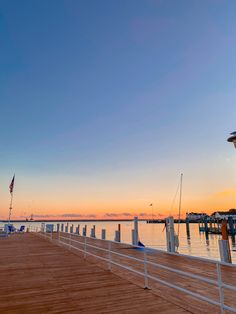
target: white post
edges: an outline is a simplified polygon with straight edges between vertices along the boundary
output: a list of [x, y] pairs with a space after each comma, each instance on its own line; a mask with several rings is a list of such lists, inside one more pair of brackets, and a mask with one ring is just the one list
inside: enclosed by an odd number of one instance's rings
[[134, 229], [132, 231], [132, 244], [134, 245], [138, 245], [139, 236], [138, 233], [138, 217], [134, 217]]
[[104, 241], [106, 238], [106, 231], [107, 230], [103, 229], [101, 231], [101, 237]]
[[138, 233], [138, 217], [134, 217], [134, 229], [136, 234], [135, 238], [136, 236], [136, 245], [138, 245], [139, 236]]
[[96, 238], [96, 225], [93, 225], [93, 237]]
[[167, 250], [169, 252], [175, 252], [175, 238], [174, 225], [174, 221], [173, 217], [167, 217], [166, 220], [166, 232]]
[[44, 232], [45, 230], [45, 223], [41, 223], [41, 232]]
[[231, 254], [230, 250], [229, 241], [227, 240], [225, 240], [221, 239], [223, 240], [219, 240], [219, 246], [221, 261], [224, 262], [228, 263], [232, 263]]
[[137, 245], [136, 242], [137, 244], [136, 233], [134, 229], [132, 229], [131, 233], [132, 231], [132, 245]]

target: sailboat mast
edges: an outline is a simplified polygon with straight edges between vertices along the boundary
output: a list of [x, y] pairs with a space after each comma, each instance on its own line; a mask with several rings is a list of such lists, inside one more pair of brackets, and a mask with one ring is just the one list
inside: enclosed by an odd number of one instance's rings
[[179, 206], [178, 221], [178, 235], [179, 237], [180, 222], [181, 207], [182, 201], [182, 187], [183, 177], [183, 173], [181, 173], [180, 180], [180, 191], [179, 202]]

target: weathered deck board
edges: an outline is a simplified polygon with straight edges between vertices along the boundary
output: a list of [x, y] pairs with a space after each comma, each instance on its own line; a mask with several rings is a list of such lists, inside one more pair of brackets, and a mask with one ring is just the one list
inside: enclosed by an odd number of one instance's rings
[[188, 313], [184, 309], [173, 304], [155, 295], [150, 290], [145, 290], [119, 277], [112, 273], [86, 261], [82, 258], [63, 248], [53, 244], [32, 234], [17, 234], [5, 239], [0, 239], [0, 250], [1, 254], [0, 259], [0, 314], [43, 313], [158, 313], [171, 313], [175, 314]]

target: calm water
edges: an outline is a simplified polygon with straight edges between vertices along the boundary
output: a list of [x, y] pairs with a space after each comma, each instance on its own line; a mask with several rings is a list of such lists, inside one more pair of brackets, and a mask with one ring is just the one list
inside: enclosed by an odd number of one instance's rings
[[[180, 244], [179, 248], [179, 252], [185, 254], [219, 260], [220, 258], [218, 246], [218, 240], [221, 236], [210, 234], [209, 235], [207, 240], [204, 233], [199, 233], [198, 224], [190, 224], [190, 238], [187, 237], [185, 224], [180, 224], [180, 235], [179, 240]], [[80, 224], [80, 233], [82, 233], [82, 228], [87, 224], [87, 234], [90, 235], [90, 230], [93, 225], [96, 225], [96, 237], [101, 238], [101, 229], [106, 229], [106, 238], [113, 241], [115, 232], [118, 228], [118, 223], [121, 223], [121, 241], [127, 243], [131, 243], [131, 231], [133, 227], [133, 222], [79, 222], [73, 222], [75, 232], [76, 225]], [[166, 233], [164, 229], [164, 224], [148, 224], [143, 221], [139, 221], [139, 232], [140, 240], [147, 246], [164, 250], [166, 250]], [[40, 227], [42, 223], [36, 222], [27, 222], [23, 223], [14, 223], [14, 226], [18, 228], [20, 225]], [[233, 261], [236, 264], [236, 246], [231, 237], [230, 238], [230, 243], [232, 250], [231, 252]], [[177, 225], [175, 225], [176, 233], [177, 231]], [[52, 222], [56, 226], [57, 222]], [[0, 222], [0, 226], [4, 225]], [[67, 224], [65, 220], [64, 225]], [[73, 224], [70, 222], [69, 226]]]

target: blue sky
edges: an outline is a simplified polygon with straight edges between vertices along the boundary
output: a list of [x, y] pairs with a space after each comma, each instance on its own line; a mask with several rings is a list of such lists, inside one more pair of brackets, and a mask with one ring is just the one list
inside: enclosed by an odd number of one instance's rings
[[[94, 212], [142, 209], [150, 200], [158, 203], [161, 211], [167, 210], [175, 189], [180, 172], [184, 172], [186, 208], [213, 208], [235, 205], [236, 195], [216, 203], [213, 196], [219, 192], [236, 188], [236, 155], [231, 146], [225, 140], [229, 132], [235, 131], [236, 97], [235, 81], [236, 65], [236, 38], [235, 1], [197, 1], [125, 0], [51, 1], [0, 0], [0, 93], [1, 97], [0, 136], [1, 208], [4, 213], [8, 202], [8, 185], [12, 175], [16, 172], [16, 210], [18, 214], [33, 202], [36, 212], [77, 211]], [[71, 199], [70, 208], [65, 208]]]

